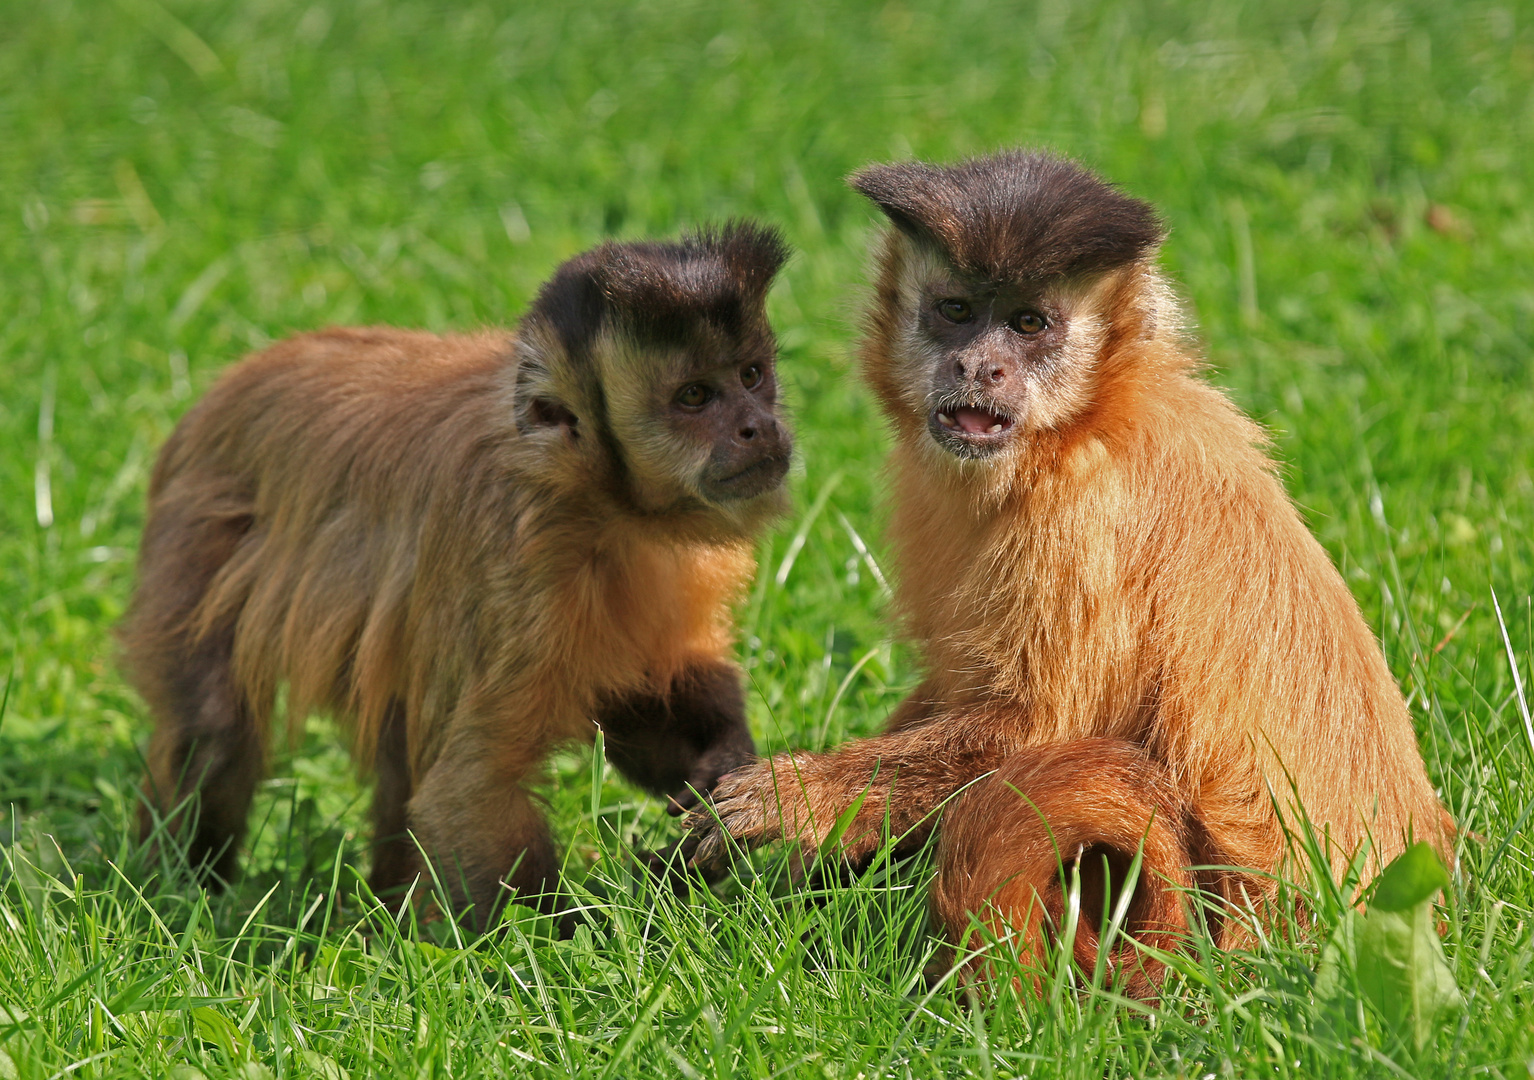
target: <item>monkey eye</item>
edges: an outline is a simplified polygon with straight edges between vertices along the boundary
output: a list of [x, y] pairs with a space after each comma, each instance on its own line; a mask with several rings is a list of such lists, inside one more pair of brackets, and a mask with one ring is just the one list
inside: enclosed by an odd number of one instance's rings
[[699, 383], [693, 383], [682, 388], [675, 397], [675, 402], [685, 409], [694, 410], [700, 409], [711, 401], [715, 395], [713, 390], [705, 384]]
[[1047, 321], [1040, 315], [1034, 312], [1023, 311], [1016, 314], [1009, 323], [1010, 328], [1021, 334], [1028, 335], [1036, 334], [1047, 328]]
[[741, 372], [741, 383], [747, 390], [754, 389], [763, 381], [764, 376], [762, 367], [758, 364], [753, 363], [746, 366]]
[[970, 305], [967, 301], [956, 298], [946, 298], [938, 301], [937, 306], [938, 311], [945, 318], [954, 323], [961, 324], [970, 321], [972, 317], [972, 310]]

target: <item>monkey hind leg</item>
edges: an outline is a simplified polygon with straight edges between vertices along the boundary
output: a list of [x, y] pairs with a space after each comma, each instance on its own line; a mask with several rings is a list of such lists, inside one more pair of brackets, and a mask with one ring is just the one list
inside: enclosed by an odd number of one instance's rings
[[223, 882], [231, 879], [250, 801], [264, 765], [264, 721], [235, 680], [232, 669], [234, 637], [232, 617], [221, 628], [199, 635], [192, 624], [211, 582], [249, 534], [251, 518], [236, 501], [198, 491], [169, 493], [154, 504], [145, 533], [134, 602], [119, 632], [127, 671], [155, 718], [156, 729], [150, 741], [145, 796], [140, 815], [141, 839], [173, 837], [184, 846], [193, 866]]
[[231, 674], [231, 635], [218, 635], [186, 651], [176, 672], [161, 679], [162, 691], [157, 726], [150, 742], [144, 804], [140, 807], [140, 840], [169, 836], [184, 847], [189, 865], [215, 887], [233, 880], [238, 864], [238, 850], [253, 794], [263, 770], [265, 748], [261, 726]]
[[[1108, 739], [1085, 739], [1032, 748], [1010, 757], [992, 774], [966, 790], [943, 815], [932, 901], [933, 919], [955, 947], [978, 949], [986, 938], [980, 927], [999, 938], [1011, 931], [1024, 962], [1041, 960], [1044, 946], [1067, 929], [1067, 882], [1079, 881], [1080, 909], [1072, 949], [1075, 962], [1088, 973], [1099, 965], [1102, 931], [1121, 903], [1135, 855], [1144, 854], [1121, 927], [1125, 936], [1159, 949], [1173, 949], [1190, 927], [1186, 892], [1194, 887], [1187, 835], [1188, 814], [1167, 772], [1132, 743]], [[1143, 998], [1154, 997], [1165, 967], [1121, 937], [1102, 959], [1109, 978], [1122, 974], [1124, 993]]]
[[398, 903], [423, 869], [414, 840], [409, 830], [407, 807], [413, 792], [408, 760], [406, 720], [403, 706], [397, 701], [390, 705], [381, 725], [374, 763], [376, 782], [372, 807], [374, 829], [369, 886], [375, 896], [392, 903]]

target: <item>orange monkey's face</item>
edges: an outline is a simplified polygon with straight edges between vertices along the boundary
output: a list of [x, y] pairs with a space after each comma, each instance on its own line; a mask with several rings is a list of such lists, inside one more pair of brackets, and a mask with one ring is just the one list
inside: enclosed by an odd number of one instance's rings
[[960, 460], [993, 459], [1032, 433], [1062, 425], [1080, 412], [1090, 399], [1100, 327], [1088, 290], [1068, 288], [1064, 283], [986, 282], [957, 272], [936, 252], [918, 245], [902, 276], [902, 362], [909, 403], [920, 412], [928, 434], [938, 447]]

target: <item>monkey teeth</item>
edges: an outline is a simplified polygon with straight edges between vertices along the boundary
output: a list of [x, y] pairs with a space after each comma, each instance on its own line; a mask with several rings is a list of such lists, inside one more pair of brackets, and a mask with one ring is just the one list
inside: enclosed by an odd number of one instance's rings
[[935, 412], [936, 419], [945, 429], [966, 435], [994, 435], [1005, 431], [1012, 426], [1011, 418], [984, 408], [967, 406], [961, 406], [950, 412], [939, 410]]

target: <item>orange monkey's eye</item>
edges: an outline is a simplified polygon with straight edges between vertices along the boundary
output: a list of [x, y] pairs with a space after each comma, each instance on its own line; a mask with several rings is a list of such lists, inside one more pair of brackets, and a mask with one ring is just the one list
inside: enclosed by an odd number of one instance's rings
[[756, 388], [762, 382], [764, 377], [762, 367], [758, 364], [752, 363], [743, 369], [741, 373], [742, 385], [748, 390]]
[[937, 308], [940, 314], [950, 322], [961, 324], [970, 321], [972, 317], [972, 310], [970, 305], [967, 301], [956, 298], [947, 298], [938, 301]]
[[1015, 315], [1009, 324], [1014, 331], [1026, 335], [1037, 334], [1046, 328], [1048, 324], [1044, 318], [1035, 312], [1023, 311]]

